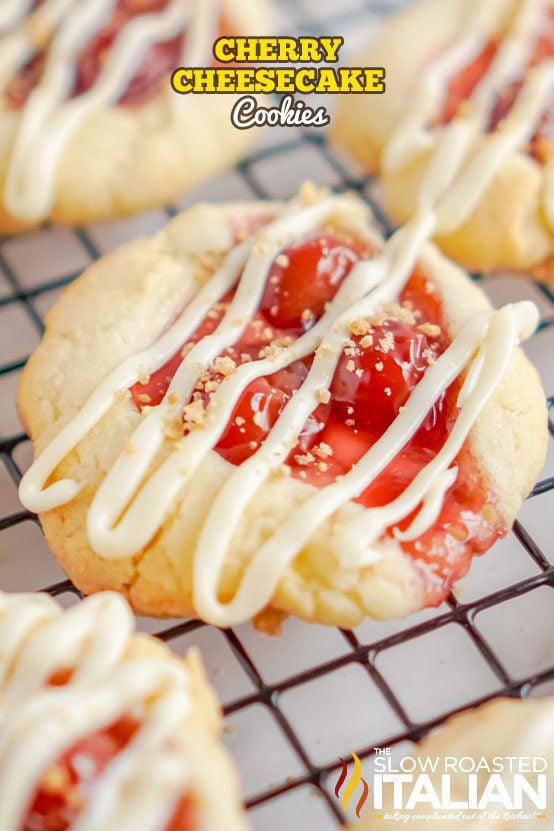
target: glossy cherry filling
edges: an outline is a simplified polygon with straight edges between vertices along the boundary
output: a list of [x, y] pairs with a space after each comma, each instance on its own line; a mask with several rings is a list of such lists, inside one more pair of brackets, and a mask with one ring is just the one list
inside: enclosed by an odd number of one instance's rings
[[[440, 302], [420, 268], [414, 271], [398, 302], [369, 320], [353, 323], [351, 337], [342, 353], [329, 391], [321, 391], [319, 405], [308, 419], [286, 463], [291, 475], [320, 488], [346, 473], [388, 429], [425, 371], [448, 346]], [[202, 426], [202, 415], [220, 381], [242, 363], [267, 354], [276, 347], [298, 338], [317, 321], [357, 260], [371, 256], [369, 243], [335, 231], [321, 232], [282, 251], [272, 265], [259, 310], [236, 345], [225, 351], [197, 385], [192, 404], [185, 407], [184, 433]], [[466, 573], [472, 556], [484, 552], [502, 531], [495, 519], [492, 497], [482, 485], [476, 464], [466, 450], [457, 461], [460, 470], [457, 480], [446, 496], [440, 516], [432, 528], [416, 541], [401, 543], [424, 577], [428, 605], [439, 604], [454, 581]], [[245, 389], [215, 450], [225, 459], [237, 466], [250, 457], [261, 445], [288, 402], [305, 379], [313, 359], [312, 355], [266, 377], [254, 381]], [[456, 399], [459, 386], [457, 382], [432, 405], [422, 426], [394, 460], [356, 500], [367, 507], [381, 505], [397, 497], [441, 448], [457, 415]], [[216, 328], [229, 304], [230, 296], [214, 307], [184, 348], [159, 370], [130, 389], [137, 408], [160, 403], [176, 370], [192, 345]], [[400, 524], [405, 529], [413, 517]]]
[[[23, 825], [19, 831], [70, 831], [85, 806], [95, 782], [112, 760], [127, 747], [140, 727], [140, 722], [130, 716], [124, 716], [111, 725], [80, 740], [67, 750], [60, 759], [45, 772], [37, 789]], [[197, 831], [193, 800], [191, 796], [183, 795], [170, 822], [164, 831]], [[72, 671], [63, 671], [50, 678], [50, 686], [62, 686], [70, 681]]]
[[[447, 93], [440, 118], [440, 123], [449, 123], [459, 110], [461, 104], [471, 96], [477, 85], [486, 75], [501, 44], [496, 41], [490, 41], [475, 59], [450, 80]], [[550, 100], [542, 115], [538, 126], [528, 145], [528, 153], [541, 163], [545, 163], [552, 155], [554, 151], [554, 99]], [[487, 131], [493, 131], [510, 112], [523, 85], [523, 77], [506, 86], [496, 99], [487, 127]], [[537, 38], [528, 66], [533, 67], [554, 56], [554, 11], [551, 11], [543, 28]]]
[[[117, 0], [110, 20], [88, 42], [77, 56], [74, 81], [70, 97], [77, 96], [89, 90], [96, 81], [119, 33], [136, 16], [162, 12], [169, 4], [171, 0]], [[144, 56], [118, 103], [122, 105], [141, 105], [159, 92], [162, 84], [180, 63], [186, 32], [182, 33], [168, 40], [153, 44]], [[8, 103], [14, 108], [21, 108], [42, 77], [48, 52], [46, 48], [33, 57], [13, 78], [7, 90]], [[221, 34], [226, 34], [226, 25], [222, 21]]]

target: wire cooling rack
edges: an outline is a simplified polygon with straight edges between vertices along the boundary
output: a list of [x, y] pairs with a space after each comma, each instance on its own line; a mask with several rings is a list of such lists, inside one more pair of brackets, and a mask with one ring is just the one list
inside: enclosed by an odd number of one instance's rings
[[[139, 621], [140, 628], [158, 634], [180, 654], [193, 643], [201, 646], [209, 675], [223, 702], [226, 715], [225, 738], [242, 774], [244, 795], [256, 831], [281, 831], [285, 820], [289, 831], [332, 831], [345, 820], [333, 791], [340, 765], [339, 758], [355, 750], [369, 769], [374, 748], [388, 746], [399, 752], [455, 711], [498, 695], [530, 696], [554, 693], [554, 521], [554, 425], [551, 420], [548, 462], [511, 533], [475, 562], [469, 574], [440, 608], [427, 610], [400, 622], [366, 622], [353, 632], [286, 621], [280, 638], [269, 638], [247, 625], [223, 632], [196, 621]], [[88, 264], [128, 238], [157, 231], [173, 213], [198, 201], [289, 197], [306, 177], [332, 187], [354, 190], [369, 202], [385, 235], [391, 230], [379, 206], [378, 185], [352, 162], [328, 147], [321, 133], [282, 129], [267, 130], [258, 150], [233, 169], [184, 197], [179, 204], [129, 220], [95, 224], [72, 231], [47, 227], [18, 238], [0, 240], [0, 585], [9, 592], [45, 588], [68, 605], [80, 595], [60, 572], [46, 546], [35, 517], [20, 508], [16, 486], [31, 457], [31, 447], [17, 420], [14, 399], [21, 368], [43, 332], [43, 317], [63, 287], [73, 280]], [[343, 34], [347, 47], [366, 37], [382, 15], [405, 3], [370, 0], [283, 0], [278, 4], [279, 28], [289, 34]], [[503, 273], [482, 279], [482, 286], [496, 304], [531, 297], [541, 310], [541, 327], [525, 348], [541, 373], [547, 393], [554, 394], [554, 298], [547, 288]]]

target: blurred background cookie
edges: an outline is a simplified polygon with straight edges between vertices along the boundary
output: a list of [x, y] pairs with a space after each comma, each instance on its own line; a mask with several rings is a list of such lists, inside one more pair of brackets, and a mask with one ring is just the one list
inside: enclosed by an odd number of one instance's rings
[[47, 0], [34, 4], [17, 0], [0, 10], [0, 232], [15, 232], [48, 219], [66, 224], [133, 213], [174, 200], [182, 191], [237, 159], [254, 135], [252, 130], [237, 130], [229, 122], [234, 96], [224, 95], [179, 96], [170, 89], [170, 74], [180, 65], [209, 66], [213, 62], [212, 45], [219, 34], [267, 34], [269, 24], [266, 0]]
[[87, 831], [129, 830], [148, 831], [245, 830], [235, 773], [219, 742], [220, 718], [216, 698], [207, 684], [197, 650], [191, 650], [185, 660], [175, 657], [159, 640], [135, 633], [135, 621], [125, 601], [118, 595], [106, 593], [84, 601], [65, 611], [47, 594], [0, 594], [0, 635], [2, 646], [0, 661], [0, 816], [2, 831], [29, 831], [77, 828]]
[[[490, 270], [498, 267], [532, 270], [542, 279], [553, 280], [554, 224], [554, 114], [552, 88], [554, 81], [554, 14], [549, 0], [451, 0], [424, 0], [391, 17], [376, 33], [370, 44], [356, 57], [357, 64], [386, 66], [386, 94], [379, 96], [341, 96], [334, 131], [334, 140], [345, 145], [371, 170], [381, 172], [385, 204], [396, 222], [402, 223], [422, 208], [422, 186], [432, 158], [434, 167], [446, 176], [457, 155], [486, 158], [471, 187], [460, 187], [451, 195], [463, 217], [452, 221], [452, 210], [439, 221], [434, 238], [445, 252], [472, 270]], [[475, 199], [475, 184], [481, 185]]]

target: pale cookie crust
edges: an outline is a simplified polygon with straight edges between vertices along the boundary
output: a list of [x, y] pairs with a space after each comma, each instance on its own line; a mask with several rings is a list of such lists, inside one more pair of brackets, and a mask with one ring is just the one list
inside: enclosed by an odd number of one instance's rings
[[[384, 95], [340, 96], [333, 132], [334, 141], [344, 145], [372, 172], [379, 171], [381, 154], [400, 116], [424, 65], [450, 43], [459, 33], [462, 20], [476, 11], [482, 0], [424, 0], [395, 15], [379, 30], [372, 42], [351, 62], [355, 65], [386, 66], [386, 91]], [[502, 267], [537, 271], [539, 279], [554, 281], [554, 268], [550, 260], [554, 253], [554, 228], [549, 227], [543, 207], [546, 169], [525, 153], [517, 152], [511, 155], [500, 169], [470, 218], [457, 232], [435, 239], [442, 250], [471, 270], [489, 270]], [[414, 147], [414, 155], [400, 170], [382, 172], [384, 199], [388, 210], [396, 222], [403, 223], [413, 214], [419, 184], [431, 153]], [[486, 0], [504, 9], [507, 24], [514, 9], [514, 0]], [[482, 143], [491, 142], [491, 136], [484, 136]]]
[[[179, 95], [171, 89], [169, 76], [163, 89], [155, 98], [139, 106], [115, 106], [95, 111], [85, 120], [64, 149], [57, 176], [55, 203], [49, 219], [55, 223], [72, 224], [131, 214], [171, 202], [183, 192], [235, 161], [258, 133], [259, 129], [239, 130], [232, 126], [230, 116], [233, 105], [239, 96], [227, 95]], [[239, 34], [267, 34], [270, 23], [268, 0], [222, 0], [222, 8]], [[16, 130], [21, 115], [0, 102], [0, 195], [3, 191]], [[0, 233], [13, 233], [28, 229], [31, 225], [9, 214], [0, 198]]]
[[[554, 763], [554, 698], [548, 698], [541, 700], [496, 699], [478, 708], [453, 717], [419, 744], [415, 756], [422, 759], [452, 757], [458, 760], [468, 757], [477, 761], [484, 757], [490, 765], [494, 757], [542, 757], [547, 764], [547, 799], [546, 818], [551, 818], [553, 809], [552, 782]], [[440, 819], [440, 831], [454, 831], [460, 827], [464, 831], [502, 831], [519, 826], [514, 820], [506, 821], [502, 818], [503, 810], [498, 808], [499, 819], [480, 820]], [[348, 828], [352, 831], [374, 831], [397, 828], [396, 822], [375, 816], [394, 809], [385, 800], [383, 810], [378, 812], [366, 808], [361, 820]], [[467, 800], [467, 776], [457, 772], [451, 774], [451, 802]], [[403, 827], [412, 831], [422, 831], [434, 823], [411, 817]], [[543, 818], [525, 821], [525, 829], [538, 829], [548, 827]], [[428, 805], [420, 804], [413, 812], [402, 810], [405, 815], [433, 813]], [[441, 791], [440, 776], [431, 774], [431, 780], [439, 795]], [[511, 780], [504, 774], [504, 781], [507, 786]], [[444, 766], [439, 763], [441, 773]], [[530, 784], [535, 785], [533, 776]], [[488, 772], [480, 775], [488, 777]]]
[[[25, 368], [18, 398], [21, 415], [39, 454], [112, 368], [153, 341], [166, 324], [210, 274], [201, 263], [206, 252], [224, 254], [231, 244], [230, 220], [268, 212], [264, 203], [219, 206], [201, 205], [175, 218], [164, 231], [149, 239], [135, 241], [99, 261], [66, 290], [47, 318], [45, 337]], [[215, 451], [210, 453], [159, 533], [138, 557], [107, 561], [93, 554], [86, 537], [86, 515], [94, 493], [140, 417], [129, 401], [122, 398], [63, 462], [55, 477], [72, 477], [87, 484], [72, 502], [40, 515], [49, 544], [70, 577], [86, 594], [108, 588], [124, 593], [136, 611], [154, 615], [192, 615], [192, 570], [194, 549], [203, 520], [222, 482], [232, 469]], [[356, 625], [366, 616], [381, 618], [401, 617], [422, 607], [423, 593], [422, 580], [395, 540], [391, 540], [383, 557], [371, 567], [347, 570], [338, 560], [329, 543], [333, 525], [363, 509], [350, 502], [326, 523], [284, 574], [269, 609], [291, 613], [307, 620], [347, 627]], [[508, 528], [543, 464], [546, 444], [546, 407], [538, 376], [521, 351], [517, 349], [507, 373], [474, 426], [469, 442], [483, 477], [497, 495], [503, 524]], [[311, 485], [277, 475], [259, 489], [233, 539], [221, 583], [221, 598], [232, 597], [248, 561], [263, 539], [314, 491]], [[420, 261], [442, 299], [452, 335], [477, 312], [490, 307], [482, 292], [432, 246], [427, 246]], [[351, 214], [336, 221], [370, 232], [366, 209], [354, 199]]]

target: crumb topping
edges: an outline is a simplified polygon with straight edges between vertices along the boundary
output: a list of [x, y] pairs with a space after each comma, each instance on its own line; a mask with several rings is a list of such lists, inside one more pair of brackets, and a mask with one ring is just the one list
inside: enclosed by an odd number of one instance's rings
[[213, 365], [213, 369], [216, 373], [224, 376], [225, 377], [232, 375], [236, 371], [237, 365], [235, 361], [231, 358], [227, 356], [219, 357], [214, 361]]
[[203, 402], [201, 398], [194, 400], [185, 406], [183, 410], [183, 418], [188, 427], [191, 429], [201, 426], [205, 422], [206, 416], [206, 410]]

